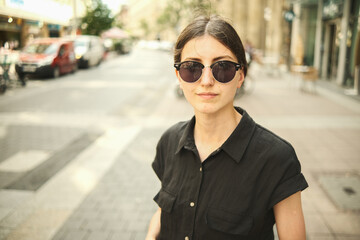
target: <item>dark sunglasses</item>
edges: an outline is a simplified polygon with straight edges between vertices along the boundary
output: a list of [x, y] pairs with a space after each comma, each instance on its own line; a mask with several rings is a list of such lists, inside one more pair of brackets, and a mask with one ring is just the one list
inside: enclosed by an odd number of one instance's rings
[[[234, 62], [228, 61], [218, 61], [208, 66], [211, 68], [212, 74], [215, 79], [216, 80], [221, 83], [226, 83], [231, 81], [234, 77], [237, 71], [242, 68], [242, 65]], [[199, 80], [205, 67], [202, 63], [194, 61], [186, 61], [179, 63], [175, 63], [174, 66], [179, 72], [181, 79], [186, 82], [191, 83], [195, 82]]]

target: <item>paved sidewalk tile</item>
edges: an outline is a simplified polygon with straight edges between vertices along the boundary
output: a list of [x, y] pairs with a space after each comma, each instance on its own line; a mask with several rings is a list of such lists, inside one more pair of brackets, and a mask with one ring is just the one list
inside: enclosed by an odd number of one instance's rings
[[[48, 240], [52, 238], [77, 207], [96, 186], [96, 185], [103, 175], [113, 164], [116, 158], [138, 133], [141, 128], [129, 126], [125, 126], [121, 128], [109, 129], [99, 138], [84, 150], [63, 169], [48, 181], [22, 204], [18, 207], [12, 210], [5, 218], [0, 221], [0, 225], [5, 233], [1, 239], [13, 240], [25, 239]], [[70, 239], [77, 235], [81, 240], [81, 236], [88, 236], [87, 231], [80, 228], [86, 224], [92, 224], [87, 227], [93, 229], [95, 221], [87, 222], [81, 221], [78, 228], [65, 232], [59, 232], [60, 235]], [[83, 215], [95, 218], [94, 211], [88, 211], [88, 208]], [[122, 138], [125, 134], [128, 138]], [[86, 217], [80, 220], [87, 219]]]
[[8, 125], [6, 128], [6, 133], [0, 140], [0, 162], [16, 154], [17, 152], [27, 150], [40, 150], [52, 152], [62, 148], [83, 132], [83, 129], [62, 127], [45, 126]]
[[78, 234], [80, 240], [111, 239], [129, 239], [131, 240], [144, 239], [147, 231], [149, 220], [156, 210], [156, 204], [151, 200], [159, 189], [159, 182], [151, 168], [151, 164], [155, 149], [155, 145], [164, 129], [152, 129], [148, 128], [143, 130], [139, 134], [127, 148], [120, 154], [112, 167], [99, 182], [97, 186], [74, 212], [54, 237], [53, 240], [66, 240], [72, 238], [74, 234]]

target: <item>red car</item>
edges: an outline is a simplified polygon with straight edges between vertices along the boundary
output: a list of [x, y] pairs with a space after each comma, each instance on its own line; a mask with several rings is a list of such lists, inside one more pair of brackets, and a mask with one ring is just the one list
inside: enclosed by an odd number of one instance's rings
[[23, 79], [26, 74], [36, 75], [41, 76], [50, 76], [55, 78], [63, 74], [71, 72], [75, 72], [77, 69], [77, 62], [75, 57], [74, 46], [73, 41], [71, 41], [59, 38], [41, 38], [35, 39], [30, 43], [21, 51], [18, 62], [15, 67], [17, 73], [19, 78]]

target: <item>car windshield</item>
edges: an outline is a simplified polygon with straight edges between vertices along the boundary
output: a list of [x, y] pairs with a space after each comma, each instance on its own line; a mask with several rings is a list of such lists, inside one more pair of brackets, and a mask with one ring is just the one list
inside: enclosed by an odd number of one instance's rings
[[24, 50], [25, 53], [29, 53], [46, 54], [54, 54], [56, 53], [58, 48], [57, 44], [51, 43], [35, 43], [27, 46]]
[[75, 47], [88, 47], [89, 45], [89, 41], [85, 40], [76, 39], [78, 40], [75, 41]]

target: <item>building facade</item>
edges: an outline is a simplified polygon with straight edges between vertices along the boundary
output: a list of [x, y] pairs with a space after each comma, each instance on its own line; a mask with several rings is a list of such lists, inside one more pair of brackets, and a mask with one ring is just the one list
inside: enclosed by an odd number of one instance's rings
[[219, 14], [226, 18], [230, 19], [242, 40], [250, 42], [255, 48], [260, 50], [263, 56], [270, 56], [280, 60], [286, 57], [288, 47], [286, 41], [283, 37], [283, 31], [288, 32], [289, 25], [284, 22], [283, 14], [284, 0], [254, 0], [250, 1], [244, 0], [217, 0], [213, 2]]
[[[289, 24], [286, 23], [282, 15], [283, 11], [284, 0], [254, 0], [250, 1], [246, 0], [208, 0], [210, 7], [207, 11], [211, 13], [218, 13], [232, 23], [243, 41], [248, 41], [265, 56], [274, 56], [278, 59], [286, 57], [289, 51], [289, 39], [284, 40], [283, 35], [289, 32]], [[157, 19], [162, 13], [170, 1], [166, 0], [157, 1], [147, 0], [138, 1], [134, 0], [128, 0], [127, 13], [123, 17], [124, 24], [127, 30], [135, 35], [144, 37], [147, 39], [155, 39], [160, 35], [161, 39], [175, 41], [179, 32], [188, 22], [193, 13], [182, 13], [182, 18], [176, 29], [164, 30], [159, 30], [157, 23]], [[172, 4], [177, 4], [175, 0]]]
[[87, 1], [79, 0], [0, 0], [0, 47], [7, 47], [16, 49], [24, 46], [27, 42], [33, 38], [42, 37], [59, 37], [71, 33], [74, 27], [75, 19], [85, 12]]
[[[358, 79], [359, 53], [359, 37], [360, 20], [359, 16], [360, 6], [360, 1], [356, 0], [293, 0], [287, 2], [294, 13], [294, 19], [292, 22], [292, 28], [291, 57], [295, 64], [301, 64], [313, 66], [318, 70], [319, 77], [337, 84], [344, 87], [352, 87], [357, 84]], [[296, 49], [303, 48], [303, 57], [297, 60]]]

